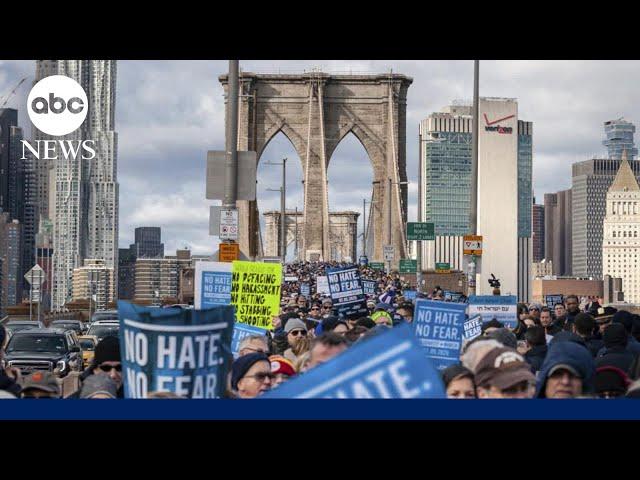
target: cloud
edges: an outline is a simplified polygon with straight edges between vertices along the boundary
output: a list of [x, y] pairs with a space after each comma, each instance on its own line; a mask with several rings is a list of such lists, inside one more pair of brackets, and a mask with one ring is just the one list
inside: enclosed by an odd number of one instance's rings
[[[227, 72], [227, 61], [119, 61], [118, 68], [116, 112], [116, 129], [119, 135], [118, 168], [120, 187], [120, 245], [126, 247], [132, 240], [134, 227], [144, 225], [161, 226], [167, 251], [189, 244], [195, 253], [209, 253], [214, 249], [218, 238], [208, 236], [208, 210], [216, 202], [204, 199], [204, 176], [207, 151], [224, 149], [224, 97], [218, 76]], [[640, 63], [636, 61], [482, 61], [480, 69], [480, 95], [518, 98], [520, 118], [534, 122], [534, 189], [537, 200], [541, 203], [544, 194], [571, 186], [571, 164], [603, 153], [603, 122], [622, 116], [636, 123], [640, 121]], [[409, 181], [409, 221], [417, 218], [418, 144], [418, 123], [455, 99], [471, 99], [473, 84], [473, 66], [471, 61], [384, 61], [357, 60], [349, 61], [301, 60], [297, 61], [241, 61], [241, 70], [259, 73], [276, 72], [288, 73], [310, 71], [315, 67], [327, 72], [382, 73], [392, 71], [413, 77], [413, 83], [408, 91], [406, 138], [407, 177]], [[347, 138], [338, 148], [330, 164], [329, 183], [331, 208], [361, 210], [362, 198], [370, 198], [372, 170], [358, 142]], [[271, 141], [259, 165], [259, 203], [262, 210], [279, 209], [279, 193], [263, 191], [281, 186], [280, 168], [263, 166], [265, 160], [279, 161], [283, 156], [289, 157], [287, 206], [302, 205], [302, 170], [296, 152], [286, 138]], [[0, 61], [0, 96], [7, 94], [23, 76], [30, 76], [8, 103], [8, 107], [20, 108], [20, 124], [29, 131], [24, 105], [35, 71], [35, 61]]]

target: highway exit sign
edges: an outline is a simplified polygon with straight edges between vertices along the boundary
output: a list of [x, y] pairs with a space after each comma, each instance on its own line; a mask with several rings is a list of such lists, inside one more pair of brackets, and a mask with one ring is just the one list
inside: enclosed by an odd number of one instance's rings
[[435, 232], [434, 223], [424, 222], [408, 222], [406, 232], [408, 241], [414, 241], [412, 240], [422, 241], [435, 240]]
[[409, 259], [401, 259], [400, 261], [399, 268], [399, 272], [402, 273], [416, 273], [417, 269], [417, 260]]

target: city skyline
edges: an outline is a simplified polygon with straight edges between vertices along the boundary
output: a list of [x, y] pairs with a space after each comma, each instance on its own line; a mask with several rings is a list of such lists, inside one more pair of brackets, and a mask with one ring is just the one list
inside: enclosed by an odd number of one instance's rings
[[[194, 253], [208, 253], [215, 249], [217, 238], [208, 236], [208, 206], [214, 202], [205, 200], [203, 178], [206, 150], [224, 148], [224, 102], [217, 76], [226, 72], [226, 61], [124, 61], [119, 63], [116, 119], [119, 135], [120, 230], [119, 247], [125, 247], [133, 241], [134, 228], [141, 225], [156, 225], [162, 228], [167, 250], [190, 246]], [[633, 108], [638, 94], [632, 89], [633, 79], [640, 75], [637, 62], [525, 62], [482, 62], [480, 72], [480, 96], [500, 96], [518, 98], [520, 116], [536, 124], [533, 175], [535, 197], [571, 187], [571, 164], [598, 155], [605, 156], [603, 122], [623, 117], [635, 124], [640, 117]], [[241, 69], [258, 73], [267, 71], [300, 72], [318, 66], [325, 71], [382, 72], [390, 70], [413, 77], [414, 81], [408, 95], [407, 114], [407, 171], [409, 182], [409, 221], [417, 218], [418, 123], [456, 98], [470, 99], [472, 88], [472, 61], [364, 61], [360, 62], [292, 61], [281, 62], [241, 61]], [[372, 171], [364, 150], [354, 136], [348, 136], [338, 147], [328, 172], [330, 210], [361, 210], [363, 196], [369, 198]], [[290, 160], [288, 176], [288, 207], [302, 206], [301, 167], [292, 146], [284, 136], [279, 135], [267, 146], [259, 168], [258, 202], [261, 211], [279, 208], [278, 195], [265, 192], [266, 188], [278, 188], [280, 171], [263, 163], [286, 155]], [[33, 76], [35, 61], [0, 62], [0, 91], [4, 96], [22, 76]], [[19, 125], [25, 128], [25, 138], [31, 137], [23, 103], [32, 84], [29, 80], [18, 91], [5, 107], [18, 108]], [[614, 89], [609, 83], [613, 76], [619, 80]]]

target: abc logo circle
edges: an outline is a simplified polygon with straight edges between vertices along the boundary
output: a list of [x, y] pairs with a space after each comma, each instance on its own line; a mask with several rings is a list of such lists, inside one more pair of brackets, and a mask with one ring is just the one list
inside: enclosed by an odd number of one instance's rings
[[69, 134], [79, 128], [86, 118], [88, 109], [88, 102], [86, 93], [80, 84], [71, 78], [63, 75], [53, 75], [40, 80], [32, 89], [27, 100], [27, 109], [30, 120], [43, 133], [54, 136], [61, 136]]

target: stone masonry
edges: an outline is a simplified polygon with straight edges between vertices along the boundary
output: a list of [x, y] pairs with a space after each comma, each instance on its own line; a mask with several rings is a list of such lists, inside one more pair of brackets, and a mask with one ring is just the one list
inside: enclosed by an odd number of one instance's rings
[[[304, 179], [304, 219], [299, 231], [300, 247], [306, 258], [331, 259], [331, 253], [327, 184], [327, 169], [335, 148], [348, 133], [352, 132], [363, 145], [371, 161], [374, 174], [373, 199], [380, 208], [374, 208], [372, 221], [374, 245], [372, 260], [382, 260], [383, 246], [388, 243], [386, 216], [391, 201], [391, 244], [395, 246], [395, 265], [408, 256], [405, 229], [407, 213], [407, 186], [397, 184], [406, 181], [406, 97], [412, 78], [399, 74], [349, 75], [334, 75], [318, 72], [299, 74], [257, 74], [242, 71], [241, 76], [238, 149], [257, 151], [258, 162], [267, 144], [278, 132], [282, 132], [292, 143], [302, 163]], [[262, 257], [258, 226], [259, 218], [256, 202], [238, 201], [240, 219], [249, 219], [240, 223], [240, 249], [249, 257]], [[226, 94], [228, 82], [227, 74], [219, 77]], [[390, 193], [388, 186], [389, 177], [393, 181]]]

